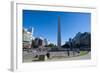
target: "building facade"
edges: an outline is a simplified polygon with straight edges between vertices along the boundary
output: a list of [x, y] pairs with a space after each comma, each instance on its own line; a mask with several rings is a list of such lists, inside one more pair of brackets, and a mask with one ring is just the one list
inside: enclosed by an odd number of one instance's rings
[[31, 48], [31, 46], [33, 38], [33, 28], [31, 28], [27, 29], [23, 28], [23, 39], [22, 37], [23, 41], [23, 48], [27, 48], [25, 49]]
[[38, 37], [34, 39], [34, 43], [36, 43], [34, 45], [38, 47], [44, 47], [48, 45], [47, 40], [41, 37], [38, 38]]

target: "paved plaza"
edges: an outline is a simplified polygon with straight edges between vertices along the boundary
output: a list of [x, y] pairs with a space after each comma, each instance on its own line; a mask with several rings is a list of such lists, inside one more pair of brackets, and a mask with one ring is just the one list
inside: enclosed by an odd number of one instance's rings
[[[80, 56], [80, 54], [76, 53], [75, 52], [73, 56], [73, 51], [71, 51], [69, 52], [70, 54], [68, 57], [68, 52], [54, 52], [49, 52], [50, 54], [50, 58], [47, 58], [47, 56], [45, 56], [45, 61], [64, 61], [67, 60], [65, 61], [70, 60], [82, 60], [91, 59], [91, 52], [88, 52], [87, 54]], [[23, 51], [23, 62], [32, 62], [39, 61], [38, 58], [39, 57], [37, 57], [31, 52]]]

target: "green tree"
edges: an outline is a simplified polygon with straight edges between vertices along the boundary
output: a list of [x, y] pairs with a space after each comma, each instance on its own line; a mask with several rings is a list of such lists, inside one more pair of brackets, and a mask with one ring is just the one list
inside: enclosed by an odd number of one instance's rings
[[52, 48], [56, 47], [53, 43], [51, 43], [47, 46]]

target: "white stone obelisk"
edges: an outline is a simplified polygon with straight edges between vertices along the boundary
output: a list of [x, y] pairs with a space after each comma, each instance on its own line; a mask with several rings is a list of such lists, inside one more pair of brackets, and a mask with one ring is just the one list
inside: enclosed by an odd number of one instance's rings
[[61, 48], [61, 31], [60, 20], [60, 16], [58, 16], [58, 28], [57, 41], [57, 47], [60, 48]]

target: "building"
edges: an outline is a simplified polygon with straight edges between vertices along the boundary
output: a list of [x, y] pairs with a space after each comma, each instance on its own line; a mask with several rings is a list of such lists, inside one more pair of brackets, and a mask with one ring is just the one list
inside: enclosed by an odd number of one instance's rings
[[81, 32], [77, 33], [76, 35], [73, 39], [74, 44], [80, 44], [89, 45], [91, 42], [91, 36], [89, 32], [79, 33]]
[[32, 41], [33, 37], [33, 28], [32, 27], [28, 29], [23, 28], [23, 39], [22, 37], [23, 41], [23, 48], [27, 48], [25, 49], [31, 48]]
[[41, 37], [38, 38], [38, 37], [34, 39], [35, 46], [38, 47], [44, 47], [48, 45], [48, 41], [45, 39]]
[[83, 33], [79, 32], [75, 35], [76, 36], [71, 39], [70, 37], [69, 41], [68, 41], [61, 47], [68, 48], [76, 48], [82, 50], [90, 50], [91, 48], [91, 33], [89, 32], [85, 32]]
[[47, 46], [48, 46], [48, 40], [46, 39], [44, 39], [44, 45]]
[[80, 48], [80, 50], [90, 50], [91, 48], [91, 34], [89, 32], [79, 33], [81, 32], [77, 33], [75, 37], [74, 37], [72, 42], [74, 47]]

